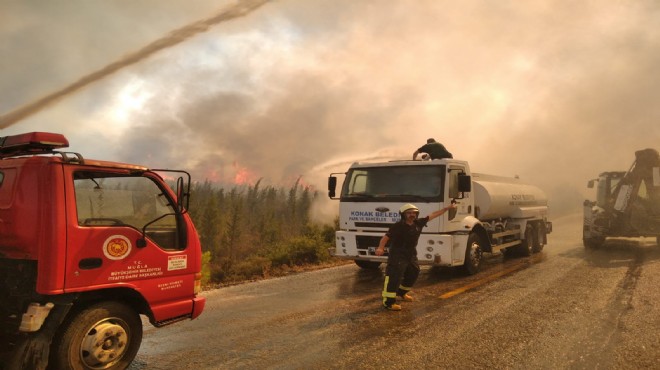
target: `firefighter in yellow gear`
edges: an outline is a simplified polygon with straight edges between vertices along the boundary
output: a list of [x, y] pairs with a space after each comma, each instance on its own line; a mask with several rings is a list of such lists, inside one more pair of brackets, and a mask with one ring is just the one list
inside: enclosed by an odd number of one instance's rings
[[443, 214], [448, 210], [457, 207], [453, 204], [434, 212], [423, 218], [419, 218], [419, 210], [414, 204], [405, 204], [400, 209], [401, 220], [390, 227], [388, 231], [381, 239], [375, 254], [379, 256], [384, 255], [385, 247], [389, 243], [389, 252], [382, 295], [384, 308], [397, 311], [401, 310], [401, 306], [395, 303], [398, 295], [405, 301], [414, 301], [413, 297], [409, 293], [417, 279], [420, 271], [417, 259], [416, 247], [422, 230], [429, 221]]

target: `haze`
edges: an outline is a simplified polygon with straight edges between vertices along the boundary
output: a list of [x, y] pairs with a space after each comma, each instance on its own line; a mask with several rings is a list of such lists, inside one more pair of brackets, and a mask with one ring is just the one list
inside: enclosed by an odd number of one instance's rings
[[[272, 184], [291, 185], [298, 178], [324, 192], [327, 173], [344, 170], [349, 162], [371, 158], [406, 159], [431, 136], [444, 143], [455, 157], [470, 161], [472, 171], [520, 177], [545, 189], [556, 212], [580, 208], [587, 180], [606, 170], [628, 170], [636, 150], [649, 147], [659, 148], [660, 87], [660, 4], [653, 1], [615, 2], [475, 1], [285, 1], [270, 2], [242, 18], [227, 21], [119, 71], [60, 100], [40, 112], [1, 130], [0, 136], [29, 131], [49, 131], [65, 133], [74, 149], [88, 157], [191, 170], [195, 179], [231, 183], [249, 183], [261, 178]], [[46, 95], [137, 50], [173, 30], [212, 15], [235, 3], [227, 1], [72, 1], [64, 3], [0, 0], [0, 116]]]

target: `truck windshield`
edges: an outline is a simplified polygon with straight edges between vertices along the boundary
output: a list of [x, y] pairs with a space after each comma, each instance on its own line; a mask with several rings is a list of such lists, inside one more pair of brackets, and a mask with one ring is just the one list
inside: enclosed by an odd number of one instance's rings
[[434, 165], [420, 166], [393, 166], [350, 169], [346, 176], [343, 186], [341, 196], [341, 200], [360, 201], [368, 201], [376, 197], [380, 201], [400, 201], [408, 199], [412, 200], [443, 201], [445, 166]]
[[156, 242], [159, 246], [165, 249], [182, 249], [183, 245], [180, 241], [178, 223], [173, 201], [154, 181], [147, 177], [122, 175], [98, 172], [79, 171], [74, 173], [74, 181], [76, 206], [79, 225], [88, 227], [103, 226], [129, 226], [141, 230], [148, 224], [146, 235]]

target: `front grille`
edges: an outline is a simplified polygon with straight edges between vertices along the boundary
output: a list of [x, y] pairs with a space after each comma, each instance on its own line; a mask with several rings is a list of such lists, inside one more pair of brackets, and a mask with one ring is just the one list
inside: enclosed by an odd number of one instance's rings
[[357, 236], [356, 237], [356, 244], [358, 249], [368, 249], [369, 247], [376, 248], [377, 248], [380, 242], [381, 238], [382, 237], [376, 236], [367, 236], [359, 235]]

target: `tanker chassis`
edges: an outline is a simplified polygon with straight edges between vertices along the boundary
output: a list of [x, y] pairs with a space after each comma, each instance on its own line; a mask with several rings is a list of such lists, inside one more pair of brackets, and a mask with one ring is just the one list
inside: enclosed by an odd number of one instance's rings
[[[451, 203], [455, 203], [456, 207], [430, 222], [420, 236], [417, 248], [419, 265], [449, 266], [461, 266], [469, 275], [478, 272], [481, 266], [484, 253], [513, 253], [525, 256], [541, 251], [547, 241], [547, 236], [552, 230], [552, 223], [547, 220], [548, 209], [547, 198], [542, 190], [513, 178], [471, 173], [468, 162], [452, 159], [417, 161], [395, 161], [379, 163], [354, 163], [346, 173], [332, 173], [328, 180], [328, 194], [331, 199], [339, 199], [339, 229], [336, 233], [336, 247], [330, 252], [339, 258], [354, 260], [357, 265], [363, 268], [378, 268], [382, 262], [387, 262], [387, 246], [385, 256], [377, 256], [375, 252], [381, 238], [391, 225], [401, 219], [398, 210], [404, 203], [414, 203], [420, 210], [420, 215], [424, 216], [442, 208]], [[340, 195], [336, 197], [337, 175], [345, 175]]]

